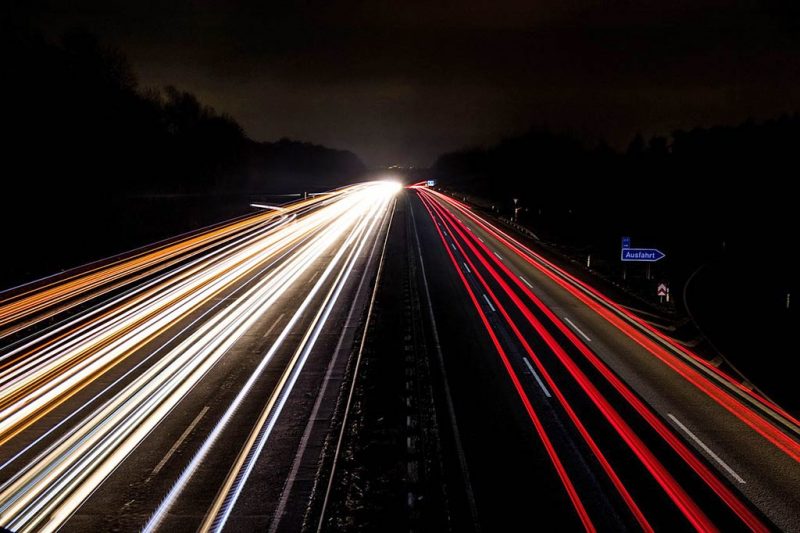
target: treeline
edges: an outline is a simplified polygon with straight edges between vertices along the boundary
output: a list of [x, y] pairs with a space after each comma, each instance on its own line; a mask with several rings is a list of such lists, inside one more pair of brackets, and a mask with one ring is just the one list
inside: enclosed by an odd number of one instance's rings
[[0, 262], [0, 289], [246, 213], [251, 199], [334, 187], [358, 179], [365, 167], [354, 154], [296, 141], [258, 142], [249, 139], [235, 120], [200, 102], [194, 95], [174, 87], [141, 88], [125, 55], [83, 31], [71, 32], [53, 42], [26, 25], [10, 26], [0, 18], [0, 58], [3, 70], [2, 139], [0, 217], [6, 261]]
[[72, 31], [53, 43], [29, 28], [12, 27], [3, 32], [4, 105], [5, 199], [27, 200], [32, 195], [67, 195], [71, 197], [176, 193], [252, 192], [275, 191], [286, 187], [333, 186], [362, 173], [365, 167], [353, 153], [285, 139], [272, 143], [250, 141], [234, 119], [201, 103], [193, 94], [173, 87], [141, 88], [125, 55], [86, 32]]
[[800, 148], [800, 116], [796, 113], [761, 122], [751, 120], [739, 125], [676, 131], [667, 136], [644, 137], [638, 134], [624, 151], [613, 150], [603, 142], [588, 145], [569, 135], [536, 129], [486, 148], [472, 148], [442, 155], [433, 166], [433, 172], [442, 185], [490, 199], [509, 214], [513, 198], [519, 198], [525, 210], [519, 215], [540, 223], [554, 232], [570, 232], [569, 219], [590, 222], [589, 227], [575, 228], [575, 233], [593, 239], [599, 233], [607, 235], [621, 232], [691, 240], [697, 236], [732, 245], [747, 245], [750, 239], [760, 236], [760, 242], [781, 240], [785, 228], [793, 226], [797, 219], [792, 190], [795, 179], [794, 169]]

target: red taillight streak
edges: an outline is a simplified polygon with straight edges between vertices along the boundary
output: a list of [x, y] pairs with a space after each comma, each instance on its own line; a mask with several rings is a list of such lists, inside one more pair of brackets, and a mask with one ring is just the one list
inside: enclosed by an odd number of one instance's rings
[[[800, 444], [792, 439], [713, 383], [700, 373], [659, 346], [653, 341], [597, 302], [532, 259], [524, 252], [469, 211], [462, 211], [522, 258], [561, 286], [623, 332], [628, 336], [726, 409], [793, 459], [800, 462]], [[720, 375], [754, 398], [769, 406], [786, 419], [795, 422], [793, 417], [756, 393], [742, 386], [721, 371], [711, 366]], [[627, 316], [631, 316], [606, 297], [565, 273], [562, 274], [607, 303]], [[461, 203], [437, 193], [437, 195], [457, 207]], [[556, 270], [562, 271], [533, 252], [529, 252]], [[667, 338], [648, 327], [656, 335], [668, 342]], [[703, 360], [685, 349], [684, 352], [700, 360]]]
[[[754, 514], [696, 457], [634, 393], [630, 389], [555, 315], [500, 261], [491, 253], [487, 246], [473, 237], [473, 242], [482, 248], [487, 256], [505, 272], [516, 284], [579, 350], [593, 365], [637, 411], [670, 445], [690, 466], [751, 529], [763, 531], [768, 530]], [[464, 224], [447, 211], [443, 211], [464, 228]]]
[[[702, 531], [715, 530], [715, 526], [654, 455], [596, 388], [557, 342], [537, 319], [496, 271], [477, 250], [464, 233], [452, 220], [461, 225], [454, 216], [439, 207], [435, 208], [442, 218], [451, 217], [451, 226], [466, 243], [481, 263], [508, 295], [541, 337], [555, 354], [586, 394], [663, 489], [670, 498], [697, 530]], [[479, 276], [478, 272], [473, 268], [474, 273]]]
[[546, 265], [548, 269], [557, 272], [559, 276], [582, 289], [601, 301], [606, 305], [648, 331], [654, 336], [674, 349], [690, 357], [727, 381], [732, 385], [761, 403], [770, 408], [782, 417], [796, 425], [800, 425], [800, 421], [778, 405], [757, 392], [746, 387], [733, 377], [713, 365], [693, 352], [681, 346], [634, 314], [625, 309], [598, 290], [588, 285], [514, 239], [472, 213], [471, 207], [457, 200], [433, 191], [427, 191], [448, 202], [461, 210], [470, 218], [513, 250], [527, 261], [541, 270], [541, 265], [535, 263], [530, 256], [534, 256], [538, 262]]
[[738, 389], [773, 411], [778, 415], [795, 425], [800, 427], [800, 421], [775, 403], [757, 392], [746, 387], [736, 379], [693, 352], [681, 346], [668, 337], [665, 336], [655, 328], [638, 317], [623, 309], [617, 304], [598, 292], [596, 296], [602, 299], [619, 312], [623, 314], [643, 328], [647, 329], [651, 334], [669, 345], [671, 348], [684, 354], [722, 378]]
[[440, 230], [430, 209], [425, 205], [426, 209], [434, 222], [434, 226], [454, 267], [467, 291], [472, 302], [499, 355], [536, 430], [552, 462], [585, 529], [591, 533], [596, 530], [570, 478], [545, 430], [525, 393], [522, 385], [514, 372], [510, 362], [476, 297], [447, 244], [445, 239]]
[[[542, 363], [507, 312], [505, 308], [475, 266], [473, 262], [467, 255], [459, 241], [454, 242], [473, 272], [489, 295], [497, 308], [501, 313], [553, 392], [560, 403], [593, 453], [637, 521], [645, 532], [654, 530], [598, 446], [576, 414]], [[449, 223], [449, 226], [460, 234], [460, 230]], [[443, 219], [444, 224], [448, 225]]]

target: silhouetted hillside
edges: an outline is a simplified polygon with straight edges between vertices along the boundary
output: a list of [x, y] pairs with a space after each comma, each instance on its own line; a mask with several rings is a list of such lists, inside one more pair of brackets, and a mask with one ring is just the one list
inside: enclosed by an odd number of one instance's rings
[[364, 165], [356, 155], [349, 151], [337, 150], [318, 145], [283, 138], [276, 142], [247, 143], [247, 163], [245, 187], [248, 191], [261, 192], [299, 191], [299, 187], [310, 189], [328, 189], [346, 184], [363, 175], [365, 171]]
[[364, 165], [351, 153], [284, 139], [274, 143], [250, 141], [235, 120], [201, 103], [193, 94], [172, 87], [141, 89], [123, 53], [101, 43], [91, 34], [78, 31], [65, 35], [58, 43], [49, 42], [36, 32], [17, 28], [3, 32], [5, 108], [3, 123], [6, 154], [3, 166], [20, 170], [14, 175], [6, 175], [5, 186], [14, 197], [25, 199], [30, 195], [48, 194], [101, 197], [150, 193], [192, 193], [265, 191], [291, 186], [296, 189], [337, 185], [364, 172]]
[[0, 46], [3, 72], [2, 161], [2, 193], [0, 197], [0, 224], [4, 229], [4, 261], [0, 267], [0, 288], [123, 251], [247, 212], [252, 195], [291, 193], [332, 188], [359, 179], [365, 170], [360, 160], [350, 152], [284, 139], [274, 142], [257, 142], [248, 138], [234, 119], [203, 104], [192, 94], [173, 87], [141, 88], [124, 54], [77, 30], [52, 43], [30, 28], [4, 25], [0, 30]]
[[[669, 137], [635, 138], [624, 153], [611, 150], [605, 144], [589, 147], [568, 136], [537, 129], [487, 148], [474, 148], [442, 155], [434, 165], [433, 172], [442, 184], [489, 198], [508, 213], [516, 196], [527, 210], [519, 215], [547, 231], [550, 227], [563, 238], [570, 228], [561, 224], [565, 215], [594, 220], [588, 236], [591, 243], [593, 230], [646, 234], [712, 238], [729, 246], [747, 245], [747, 240], [763, 231], [761, 242], [776, 243], [784, 238], [774, 229], [791, 227], [796, 219], [792, 195], [788, 194], [794, 165], [800, 149], [800, 115], [794, 114], [761, 123], [750, 121], [738, 126], [673, 132]], [[576, 238], [587, 238], [586, 228], [580, 228]], [[537, 221], [540, 210], [545, 216]]]

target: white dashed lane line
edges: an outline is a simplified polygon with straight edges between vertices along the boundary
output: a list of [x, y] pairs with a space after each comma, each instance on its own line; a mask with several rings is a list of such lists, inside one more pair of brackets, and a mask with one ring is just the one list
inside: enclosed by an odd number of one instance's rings
[[490, 308], [494, 313], [496, 310], [489, 299], [486, 294], [483, 294], [483, 297]]
[[531, 364], [527, 358], [523, 357], [523, 361], [539, 385], [546, 397], [551, 398], [551, 394], [550, 393]]
[[587, 335], [575, 324], [569, 318], [565, 316], [564, 319], [572, 328], [584, 338], [587, 342], [591, 342], [591, 338]]

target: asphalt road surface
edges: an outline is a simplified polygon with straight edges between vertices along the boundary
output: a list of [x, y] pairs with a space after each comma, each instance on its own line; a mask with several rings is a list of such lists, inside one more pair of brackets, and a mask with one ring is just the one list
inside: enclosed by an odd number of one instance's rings
[[[45, 530], [99, 531], [108, 530], [262, 530], [283, 520], [284, 530], [298, 529], [303, 515], [293, 509], [313, 488], [302, 467], [315, 463], [338, 386], [363, 310], [394, 207], [397, 184], [376, 182], [357, 185], [223, 224], [3, 294], [0, 315], [4, 346], [0, 360], [0, 525], [12, 531]], [[295, 497], [288, 503], [280, 500], [286, 486]], [[313, 409], [317, 398], [326, 408]]]
[[[308, 517], [324, 490], [325, 451], [334, 437], [350, 364], [358, 344], [389, 237], [400, 234], [384, 284], [403, 284], [383, 292], [382, 313], [391, 316], [391, 294], [412, 293], [411, 305], [396, 310], [408, 324], [399, 336], [424, 346], [425, 365], [406, 357], [430, 382], [419, 386], [437, 419], [404, 425], [440, 435], [443, 494], [455, 514], [446, 523], [484, 531], [556, 527], [560, 530], [800, 530], [800, 425], [794, 417], [662, 334], [588, 285], [551, 263], [456, 200], [426, 188], [412, 187], [401, 200], [402, 225], [391, 232], [398, 185], [371, 181], [217, 225], [0, 293], [0, 526], [10, 530], [312, 531], [333, 523]], [[370, 339], [372, 358], [380, 354], [381, 338]]]
[[757, 530], [800, 531], [800, 449], [797, 420], [661, 334], [586, 284], [553, 265], [454, 199], [423, 187], [414, 189], [413, 210], [452, 396], [480, 524], [487, 531], [519, 524], [559, 524], [562, 529]]

